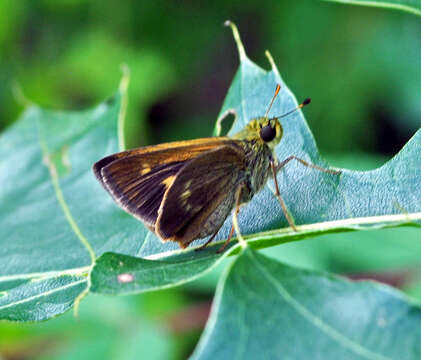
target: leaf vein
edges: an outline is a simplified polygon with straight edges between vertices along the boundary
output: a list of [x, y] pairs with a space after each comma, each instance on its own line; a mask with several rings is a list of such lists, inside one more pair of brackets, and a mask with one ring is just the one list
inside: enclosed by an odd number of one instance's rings
[[53, 289], [24, 299], [11, 303], [1, 306], [0, 305], [0, 310], [14, 306], [34, 300], [41, 297], [47, 296], [54, 293], [77, 285], [88, 280], [84, 279], [81, 279], [81, 280], [59, 287]]
[[38, 134], [39, 142], [42, 152], [44, 159], [45, 164], [49, 170], [51, 180], [54, 190], [56, 197], [69, 224], [71, 228], [84, 247], [85, 247], [89, 254], [92, 264], [94, 264], [96, 258], [95, 253], [92, 247], [89, 242], [86, 238], [82, 233], [80, 229], [72, 215], [70, 210], [64, 198], [64, 196], [60, 186], [56, 169], [54, 165], [50, 160], [48, 147], [44, 139], [42, 138], [40, 128], [39, 121], [38, 124]]
[[141, 256], [142, 249], [143, 249], [149, 240], [151, 235], [152, 235], [152, 232], [149, 231], [146, 235], [144, 242], [142, 243], [138, 251], [137, 250], [137, 255], [140, 256]]
[[88, 266], [77, 268], [63, 270], [51, 271], [42, 272], [38, 272], [23, 274], [16, 274], [10, 275], [0, 276], [0, 282], [3, 282], [24, 279], [33, 279], [35, 278], [40, 279], [44, 279], [61, 276], [66, 275], [82, 275], [88, 271], [92, 267]]
[[374, 360], [382, 360], [391, 359], [380, 354], [375, 353], [352, 340], [326, 323], [320, 318], [314, 315], [303, 305], [294, 299], [292, 295], [288, 292], [278, 279], [275, 278], [255, 256], [251, 252], [250, 257], [256, 264], [256, 268], [260, 269], [263, 274], [274, 287], [281, 297], [304, 318], [332, 339], [341, 345], [355, 353], [367, 359]]

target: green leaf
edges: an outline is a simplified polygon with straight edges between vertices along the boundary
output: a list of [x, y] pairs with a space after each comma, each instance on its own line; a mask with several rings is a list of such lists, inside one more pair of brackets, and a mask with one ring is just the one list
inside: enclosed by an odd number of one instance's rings
[[[0, 277], [0, 313], [3, 318], [18, 320], [40, 320], [59, 314], [77, 303], [89, 290], [101, 293], [129, 293], [159, 289], [189, 281], [212, 269], [226, 256], [239, 250], [234, 240], [223, 255], [214, 253], [227, 234], [232, 224], [228, 218], [214, 245], [202, 252], [195, 252], [194, 247], [182, 251], [176, 243], [163, 243], [140, 222], [120, 209], [95, 179], [91, 170], [92, 164], [101, 158], [119, 150], [118, 144], [123, 142], [118, 130], [123, 127], [127, 81], [125, 76], [120, 90], [114, 98], [92, 109], [79, 112], [50, 111], [34, 106], [29, 107], [20, 120], [2, 135], [0, 145], [0, 260], [4, 265]], [[368, 229], [419, 223], [421, 216], [417, 193], [420, 183], [420, 131], [393, 160], [380, 169], [366, 172], [346, 171], [340, 176], [327, 175], [292, 162], [279, 172], [278, 179], [283, 196], [298, 225], [298, 233], [285, 228], [286, 221], [273, 192], [273, 184], [269, 183], [240, 213], [240, 229], [256, 248], [333, 232]], [[238, 114], [230, 134], [243, 127], [251, 118], [264, 114], [277, 82], [283, 86], [273, 108], [270, 115], [278, 115], [298, 105], [295, 98], [283, 82], [271, 58], [272, 70], [266, 72], [248, 59], [235, 28], [233, 28], [240, 55], [240, 68], [228, 93], [218, 121], [219, 126], [226, 111]], [[284, 137], [276, 150], [277, 157], [281, 160], [292, 154], [322, 166], [327, 166], [318, 153], [314, 140], [300, 110], [283, 120]], [[43, 306], [52, 296], [57, 300], [57, 306]], [[34, 311], [32, 304], [34, 300], [39, 311]]]
[[[329, 175], [303, 166], [294, 160], [278, 173], [278, 183], [283, 197], [297, 224], [305, 224], [298, 227], [298, 232], [294, 232], [289, 228], [274, 193], [273, 183], [269, 181], [268, 185], [241, 209], [239, 217], [241, 231], [255, 249], [335, 232], [377, 229], [407, 225], [419, 226], [421, 222], [421, 205], [416, 194], [421, 184], [421, 159], [419, 155], [421, 132], [419, 130], [402, 151], [384, 166], [372, 171], [358, 171], [344, 170], [340, 176]], [[92, 288], [95, 292], [120, 293], [151, 290], [191, 280], [214, 267], [222, 260], [223, 256], [213, 256], [216, 250], [227, 236], [231, 227], [230, 217], [220, 231], [214, 243], [207, 250], [196, 253], [193, 246], [181, 252], [175, 244], [163, 244], [150, 232], [135, 256], [159, 261], [147, 264], [148, 272], [143, 271], [141, 276], [136, 275], [145, 264], [144, 260], [113, 254], [106, 254], [98, 259], [92, 274]], [[282, 80], [271, 57], [267, 54], [272, 66], [270, 71], [263, 70], [248, 59], [235, 26], [233, 31], [240, 54], [240, 67], [229, 90], [217, 122], [216, 133], [219, 134], [224, 117], [227, 113], [235, 113], [236, 117], [229, 134], [233, 134], [243, 128], [250, 119], [264, 114], [277, 84], [282, 84], [281, 92], [272, 107], [270, 115], [280, 115], [297, 106], [296, 99]], [[319, 155], [315, 142], [301, 111], [297, 111], [283, 121], [284, 136], [276, 150], [277, 157], [281, 160], [293, 155], [324, 167], [329, 166]], [[122, 272], [115, 265], [117, 260], [121, 262], [123, 271], [134, 275], [131, 283], [119, 282], [117, 277]], [[174, 262], [190, 264], [192, 258], [193, 263], [181, 271], [174, 272]], [[224, 256], [238, 251], [233, 241]], [[157, 275], [163, 271], [167, 276]], [[173, 271], [174, 279], [168, 274]]]
[[[35, 106], [30, 106], [19, 121], [2, 134], [0, 140], [0, 233], [0, 262], [2, 266], [0, 277], [0, 319], [27, 321], [43, 320], [63, 312], [72, 307], [78, 297], [82, 297], [88, 290], [90, 280], [88, 274], [95, 258], [108, 249], [120, 252], [133, 253], [137, 242], [123, 241], [118, 234], [119, 230], [112, 230], [104, 226], [116, 217], [103, 208], [110, 208], [111, 200], [105, 197], [100, 187], [92, 175], [91, 167], [93, 162], [109, 151], [117, 151], [117, 119], [121, 113], [124, 88], [115, 97], [93, 109], [79, 112], [65, 112], [45, 110]], [[135, 224], [134, 219], [125, 218]]]
[[[419, 147], [421, 143], [421, 131], [418, 131], [401, 152], [381, 168], [365, 172], [344, 170], [340, 176], [330, 175], [304, 166], [295, 160], [291, 162], [278, 172], [278, 184], [282, 195], [297, 224], [309, 224], [346, 219], [365, 217], [416, 213], [421, 211], [421, 204], [417, 201], [416, 190], [421, 184], [421, 159], [419, 155]], [[248, 59], [239, 43], [241, 64], [225, 100], [217, 126], [218, 130], [222, 115], [228, 112], [235, 112], [238, 116], [229, 134], [237, 132], [251, 119], [265, 113], [268, 101], [272, 96], [277, 82], [283, 87], [271, 110], [270, 116], [283, 114], [297, 106], [297, 102], [291, 92], [282, 80], [276, 67], [269, 56], [273, 70], [266, 72]], [[313, 137], [301, 112], [297, 112], [282, 120], [284, 135], [276, 150], [276, 156], [281, 161], [293, 155], [323, 167], [329, 166], [320, 156]], [[246, 234], [264, 230], [288, 226], [273, 192], [273, 183], [269, 181], [265, 189], [257, 194], [240, 212], [240, 223], [241, 231]], [[226, 224], [224, 231], [228, 233], [231, 224]]]
[[[86, 276], [78, 276], [62, 275], [66, 271], [60, 272], [58, 270], [56, 275], [34, 275], [26, 281], [11, 281], [7, 283], [2, 276], [1, 286], [7, 288], [0, 293], [0, 319], [15, 321], [35, 321], [44, 320], [58, 314], [62, 313], [71, 308], [74, 303], [75, 299], [87, 289], [87, 280]], [[22, 274], [21, 279], [28, 274]]]
[[412, 13], [416, 15], [421, 16], [421, 0], [391, 0], [387, 1], [373, 0], [323, 0], [326, 1], [337, 2], [346, 4], [366, 6], [375, 7], [380, 7], [387, 8], [396, 9]]
[[419, 359], [421, 355], [421, 308], [419, 304], [411, 302], [401, 293], [386, 286], [370, 282], [353, 282], [327, 274], [295, 269], [247, 249], [236, 260], [220, 280], [208, 324], [191, 359], [230, 359], [234, 358], [253, 359], [259, 354], [259, 358], [276, 359], [308, 359], [310, 355], [314, 359], [374, 359], [378, 360], [393, 359]]
[[172, 286], [178, 285], [187, 281], [192, 280], [212, 268], [220, 256], [214, 252], [211, 253], [207, 252], [205, 256], [198, 254], [188, 252], [186, 256], [174, 259], [158, 260], [150, 260], [112, 253], [106, 253], [99, 258], [91, 275], [92, 283], [91, 291], [109, 294], [126, 294], [157, 290]]

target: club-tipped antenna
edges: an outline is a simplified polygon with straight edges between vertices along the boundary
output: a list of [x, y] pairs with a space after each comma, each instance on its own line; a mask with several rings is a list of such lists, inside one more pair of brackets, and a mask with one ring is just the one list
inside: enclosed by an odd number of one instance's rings
[[277, 117], [275, 118], [282, 118], [289, 115], [294, 112], [300, 109], [309, 104], [310, 104], [311, 100], [310, 98], [306, 98], [303, 102], [298, 105], [295, 109], [291, 110], [284, 114]]
[[277, 96], [279, 92], [281, 87], [278, 83], [273, 97], [266, 112], [264, 117], [267, 118], [269, 112], [273, 104], [275, 99]]

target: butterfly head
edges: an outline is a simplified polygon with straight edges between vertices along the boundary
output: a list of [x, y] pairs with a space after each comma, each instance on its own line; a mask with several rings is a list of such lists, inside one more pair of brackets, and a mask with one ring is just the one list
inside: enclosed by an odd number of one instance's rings
[[254, 120], [248, 125], [248, 131], [252, 133], [255, 132], [254, 136], [259, 138], [263, 142], [269, 146], [272, 150], [280, 141], [282, 137], [283, 133], [283, 129], [280, 123], [279, 119], [289, 115], [294, 112], [311, 103], [311, 98], [307, 98], [300, 104], [295, 108], [280, 116], [269, 118], [266, 116], [258, 118]]
[[268, 119], [267, 117], [261, 117], [251, 121], [247, 126], [247, 133], [251, 134], [251, 138], [257, 139], [261, 142], [266, 144], [272, 149], [279, 143], [281, 139], [283, 134], [283, 130], [282, 126], [277, 118], [272, 118]]

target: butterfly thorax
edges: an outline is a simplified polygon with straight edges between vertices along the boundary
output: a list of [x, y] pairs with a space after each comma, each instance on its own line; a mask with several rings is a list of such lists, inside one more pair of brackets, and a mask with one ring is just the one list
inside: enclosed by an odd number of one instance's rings
[[[245, 152], [246, 164], [246, 173], [245, 175], [249, 192], [248, 199], [243, 199], [244, 201], [248, 201], [265, 185], [271, 170], [270, 169], [270, 162], [274, 157], [274, 147], [280, 142], [283, 133], [281, 124], [279, 122], [276, 118], [269, 119], [264, 117], [254, 119], [248, 123], [244, 129], [233, 136], [233, 138], [241, 141]], [[271, 141], [264, 141], [261, 135], [261, 129], [269, 125], [277, 132]]]

